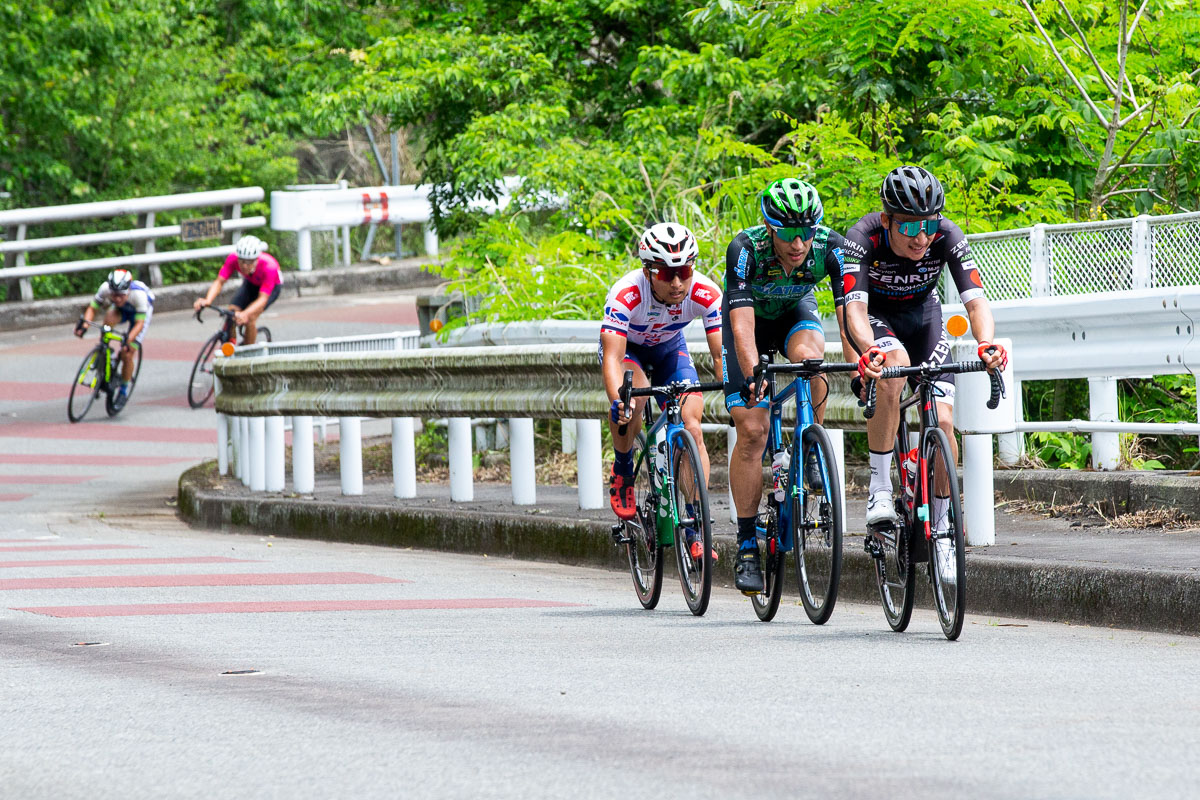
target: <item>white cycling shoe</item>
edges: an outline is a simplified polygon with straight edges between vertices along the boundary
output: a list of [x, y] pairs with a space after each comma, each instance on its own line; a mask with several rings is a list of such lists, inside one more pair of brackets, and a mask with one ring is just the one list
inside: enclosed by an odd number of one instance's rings
[[898, 523], [898, 518], [894, 505], [891, 490], [881, 489], [871, 494], [867, 503], [866, 524], [872, 526], [887, 523]]

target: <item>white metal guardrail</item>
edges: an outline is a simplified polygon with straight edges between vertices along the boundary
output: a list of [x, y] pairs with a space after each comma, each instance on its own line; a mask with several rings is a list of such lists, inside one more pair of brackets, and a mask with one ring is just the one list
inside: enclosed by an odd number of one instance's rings
[[379, 334], [372, 334], [337, 337], [320, 337], [304, 340], [259, 343], [238, 347], [232, 355], [236, 358], [260, 357], [312, 353], [335, 353], [382, 352], [419, 349], [420, 345], [419, 332], [415, 329]]
[[[31, 276], [121, 267], [148, 267], [150, 285], [162, 285], [160, 264], [222, 257], [228, 254], [243, 230], [261, 227], [267, 223], [263, 216], [241, 218], [241, 205], [262, 200], [265, 192], [259, 187], [246, 188], [0, 211], [0, 232], [4, 232], [4, 241], [0, 243], [0, 252], [4, 257], [4, 268], [0, 268], [0, 279], [18, 279], [21, 300], [33, 300]], [[198, 208], [222, 208], [222, 219], [207, 219], [210, 238], [223, 238], [227, 245], [158, 251], [155, 240], [182, 236], [184, 225], [156, 226], [155, 213]], [[135, 214], [138, 226], [132, 229], [29, 239], [29, 227], [53, 223], [102, 219]], [[133, 254], [121, 256], [32, 264], [27, 261], [28, 253], [105, 244], [114, 242], [134, 242]]]

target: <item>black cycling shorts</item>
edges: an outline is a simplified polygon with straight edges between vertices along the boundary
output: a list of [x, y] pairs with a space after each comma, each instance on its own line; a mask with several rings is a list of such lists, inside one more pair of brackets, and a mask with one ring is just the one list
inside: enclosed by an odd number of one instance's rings
[[[823, 336], [823, 329], [818, 312], [815, 294], [811, 292], [802, 298], [786, 313], [775, 319], [764, 319], [755, 315], [755, 348], [759, 354], [786, 353], [786, 346], [792, 335], [802, 330], [815, 330]], [[722, 310], [722, 355], [725, 402], [727, 409], [745, 405], [741, 392], [746, 382], [736, 355], [732, 352], [734, 341], [726, 293]], [[768, 404], [765, 398], [757, 407], [766, 408]]]
[[[243, 281], [231, 304], [239, 309], [244, 310], [261, 295], [260, 287], [244, 280]], [[272, 305], [280, 294], [282, 284], [277, 284], [271, 293], [263, 310], [264, 311]]]
[[[885, 352], [904, 349], [913, 365], [924, 363], [943, 364], [950, 360], [950, 344], [943, 328], [941, 304], [937, 292], [932, 292], [922, 303], [911, 306], [888, 306], [868, 304], [868, 316], [875, 339], [874, 344]], [[955, 390], [953, 374], [943, 374], [935, 382], [945, 396], [938, 400], [953, 406]], [[915, 385], [915, 380], [910, 379], [910, 385]]]

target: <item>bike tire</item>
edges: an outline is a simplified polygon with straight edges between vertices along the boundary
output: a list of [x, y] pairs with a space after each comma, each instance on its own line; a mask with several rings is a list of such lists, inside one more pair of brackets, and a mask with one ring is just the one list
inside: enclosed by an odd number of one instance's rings
[[779, 543], [777, 515], [775, 519], [768, 521], [762, 557], [762, 566], [764, 585], [764, 592], [750, 596], [752, 605], [759, 620], [767, 623], [775, 617], [780, 604], [785, 574], [785, 554]]
[[883, 554], [875, 559], [876, 580], [886, 620], [893, 631], [902, 633], [910, 623], [914, 603], [915, 565], [911, 557], [911, 546], [912, 520], [903, 498], [902, 482], [900, 477], [907, 438], [901, 425], [902, 434], [895, 439], [892, 468], [893, 484], [896, 488], [896, 509], [900, 524], [890, 530], [892, 537], [890, 542], [885, 535], [882, 539]]
[[634, 452], [642, 454], [641, 462], [635, 466], [634, 484], [637, 501], [637, 513], [634, 519], [623, 521], [630, 570], [636, 594], [643, 609], [652, 610], [657, 606], [661, 595], [663, 575], [663, 548], [657, 541], [656, 517], [659, 499], [653, 489], [650, 471], [654, 468], [651, 453], [646, 447], [644, 434], [639, 433], [636, 439]]
[[[707, 489], [698, 448], [691, 434], [685, 429], [676, 434], [673, 449], [674, 456], [672, 468], [675, 508], [681, 514], [674, 533], [674, 547], [682, 592], [689, 609], [694, 616], [703, 616], [710, 601], [712, 577], [712, 536]], [[694, 558], [686, 531], [690, 528], [697, 533], [697, 542], [703, 547], [701, 558]], [[692, 496], [693, 518], [686, 517], [686, 503], [689, 492]]]
[[82, 420], [89, 410], [101, 391], [102, 376], [96, 369], [97, 364], [102, 356], [101, 350], [107, 349], [97, 346], [88, 352], [77, 371], [69, 393], [68, 404], [68, 418], [71, 423], [76, 423]]
[[105, 406], [108, 416], [113, 417], [117, 415], [128, 406], [136, 386], [142, 362], [142, 347], [135, 349], [135, 366], [126, 397], [123, 403], [118, 407], [115, 403], [116, 386], [119, 386], [121, 365], [118, 356], [114, 353], [113, 360], [113, 374], [116, 381], [115, 386], [111, 381], [106, 396]]
[[[806, 614], [814, 624], [824, 624], [830, 618], [837, 600], [842, 565], [844, 524], [842, 512], [842, 489], [834, 456], [832, 443], [827, 432], [818, 424], [805, 427], [802, 437], [801, 461], [791, 470], [801, 488], [800, 494], [792, 498], [793, 505], [792, 522], [797, 581]], [[819, 490], [813, 490], [808, 484], [806, 470], [809, 454], [815, 448], [824, 486]]]
[[[939, 427], [927, 431], [923, 451], [929, 465], [924, 497], [932, 504], [934, 493], [936, 468], [939, 463], [946, 472], [949, 485], [948, 526], [943, 538], [935, 533], [930, 549], [929, 569], [935, 605], [942, 630], [948, 640], [956, 640], [961, 632], [964, 620], [966, 601], [966, 574], [962, 511], [956, 471], [948, 437]], [[950, 541], [949, 553], [945, 552], [937, 543], [940, 538]]]
[[198, 354], [191, 371], [187, 393], [188, 402], [191, 408], [196, 409], [201, 408], [213, 394], [215, 387], [212, 372], [212, 361], [216, 350], [222, 342], [222, 336], [219, 332], [211, 336], [204, 344]]

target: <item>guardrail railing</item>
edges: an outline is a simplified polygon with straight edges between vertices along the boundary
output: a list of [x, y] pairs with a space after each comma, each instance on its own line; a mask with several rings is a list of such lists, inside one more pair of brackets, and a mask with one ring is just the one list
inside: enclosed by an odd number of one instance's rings
[[[5, 264], [0, 270], [0, 280], [16, 281], [19, 287], [19, 298], [10, 292], [9, 300], [33, 300], [32, 276], [124, 267], [142, 268], [143, 277], [152, 286], [162, 286], [161, 264], [223, 257], [232, 251], [234, 243], [243, 230], [265, 226], [265, 216], [241, 217], [241, 205], [262, 200], [265, 192], [259, 187], [245, 188], [0, 211], [0, 231], [5, 235], [0, 247]], [[102, 219], [135, 214], [138, 226], [132, 229], [28, 239], [29, 227], [53, 223]], [[133, 253], [121, 256], [31, 264], [26, 261], [29, 253], [99, 245], [114, 242], [134, 242]], [[188, 221], [181, 225], [159, 226], [155, 224], [155, 213], [196, 208], [222, 208], [221, 217], [207, 217]], [[222, 240], [224, 245], [157, 251], [156, 240], [180, 236], [185, 241]]]

